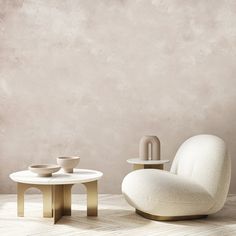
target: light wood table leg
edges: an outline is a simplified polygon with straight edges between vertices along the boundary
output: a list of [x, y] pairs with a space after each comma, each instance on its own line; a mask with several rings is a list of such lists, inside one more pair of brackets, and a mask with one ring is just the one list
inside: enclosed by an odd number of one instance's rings
[[62, 185], [54, 185], [53, 188], [53, 220], [55, 224], [63, 215], [64, 211], [64, 186]]
[[35, 188], [39, 189], [42, 193], [43, 197], [43, 216], [46, 217], [52, 217], [52, 186], [50, 185], [39, 185], [31, 184], [17, 183], [17, 214], [19, 217], [23, 217], [24, 215], [24, 194], [27, 189], [31, 188]]
[[71, 191], [73, 185], [71, 184], [67, 184], [69, 185], [65, 185], [63, 186], [64, 190], [64, 212], [63, 210], [64, 215], [71, 216]]
[[[54, 224], [64, 215], [71, 215], [71, 192], [72, 184], [66, 185], [43, 185], [29, 184], [17, 183], [17, 214], [20, 218], [24, 216], [24, 194], [27, 189], [32, 187], [37, 188], [42, 191], [43, 197], [43, 216], [49, 218], [53, 218]], [[83, 184], [87, 187], [87, 216], [97, 216], [98, 210], [98, 197], [97, 184], [97, 180]]]
[[23, 217], [24, 215], [24, 193], [27, 188], [27, 185], [21, 183], [17, 183], [17, 216], [19, 217]]
[[97, 181], [94, 181], [90, 182], [84, 183], [87, 189], [87, 216], [97, 216], [98, 208], [98, 196], [97, 185]]
[[43, 217], [47, 218], [51, 218], [53, 214], [52, 209], [52, 203], [53, 191], [52, 193], [53, 189], [53, 186], [49, 185], [42, 185], [38, 188], [42, 191], [43, 195]]

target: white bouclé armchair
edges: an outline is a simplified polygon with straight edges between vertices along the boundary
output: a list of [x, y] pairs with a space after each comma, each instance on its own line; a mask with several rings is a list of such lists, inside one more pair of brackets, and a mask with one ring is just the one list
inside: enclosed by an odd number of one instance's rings
[[161, 170], [151, 169], [147, 169], [137, 170], [130, 173], [124, 178], [122, 185], [122, 191], [125, 198], [131, 206], [135, 208], [137, 213], [149, 219], [162, 220], [175, 220], [199, 218], [212, 214], [220, 210], [223, 206], [225, 202], [229, 188], [231, 173], [231, 167], [230, 158], [228, 157], [226, 147], [224, 141], [218, 137], [213, 135], [197, 135], [185, 141], [178, 150], [174, 159], [170, 172]]

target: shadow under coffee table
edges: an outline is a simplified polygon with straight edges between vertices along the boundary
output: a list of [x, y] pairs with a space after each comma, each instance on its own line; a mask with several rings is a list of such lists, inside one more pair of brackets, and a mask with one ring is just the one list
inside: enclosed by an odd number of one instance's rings
[[98, 200], [97, 182], [103, 175], [103, 173], [98, 171], [93, 170], [81, 169], [74, 169], [74, 173], [65, 173], [61, 170], [58, 172], [53, 174], [52, 177], [40, 177], [33, 173], [27, 170], [23, 171], [16, 172], [11, 174], [10, 177], [13, 181], [17, 182], [17, 214], [20, 218], [24, 216], [24, 194], [27, 189], [32, 188], [37, 188], [42, 192], [43, 196], [43, 217], [52, 218], [55, 224], [61, 217], [66, 215], [69, 216], [71, 215], [71, 189], [74, 184], [85, 184], [87, 191], [87, 216], [97, 216]]

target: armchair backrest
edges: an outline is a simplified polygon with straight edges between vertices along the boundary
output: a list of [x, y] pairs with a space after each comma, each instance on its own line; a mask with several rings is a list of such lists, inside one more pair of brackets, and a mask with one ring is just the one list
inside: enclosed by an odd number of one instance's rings
[[211, 214], [217, 211], [222, 208], [226, 199], [229, 187], [231, 175], [231, 164], [230, 159], [227, 154], [226, 146], [223, 140], [217, 136], [204, 134], [191, 137], [182, 144], [178, 150], [175, 157], [170, 171], [178, 175], [183, 176], [191, 180], [200, 185], [212, 196], [215, 201], [215, 203], [210, 211]]

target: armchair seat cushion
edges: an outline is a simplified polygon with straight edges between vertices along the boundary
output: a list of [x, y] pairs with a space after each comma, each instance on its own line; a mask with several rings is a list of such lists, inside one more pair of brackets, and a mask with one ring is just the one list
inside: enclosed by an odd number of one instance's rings
[[166, 216], [176, 216], [199, 215], [208, 214], [209, 209], [213, 206], [214, 200], [210, 194], [201, 186], [193, 181], [186, 178], [166, 171], [153, 169], [143, 169], [141, 170], [137, 170], [130, 173], [124, 178], [122, 185], [122, 191], [126, 199], [130, 205], [139, 210], [153, 215]]

